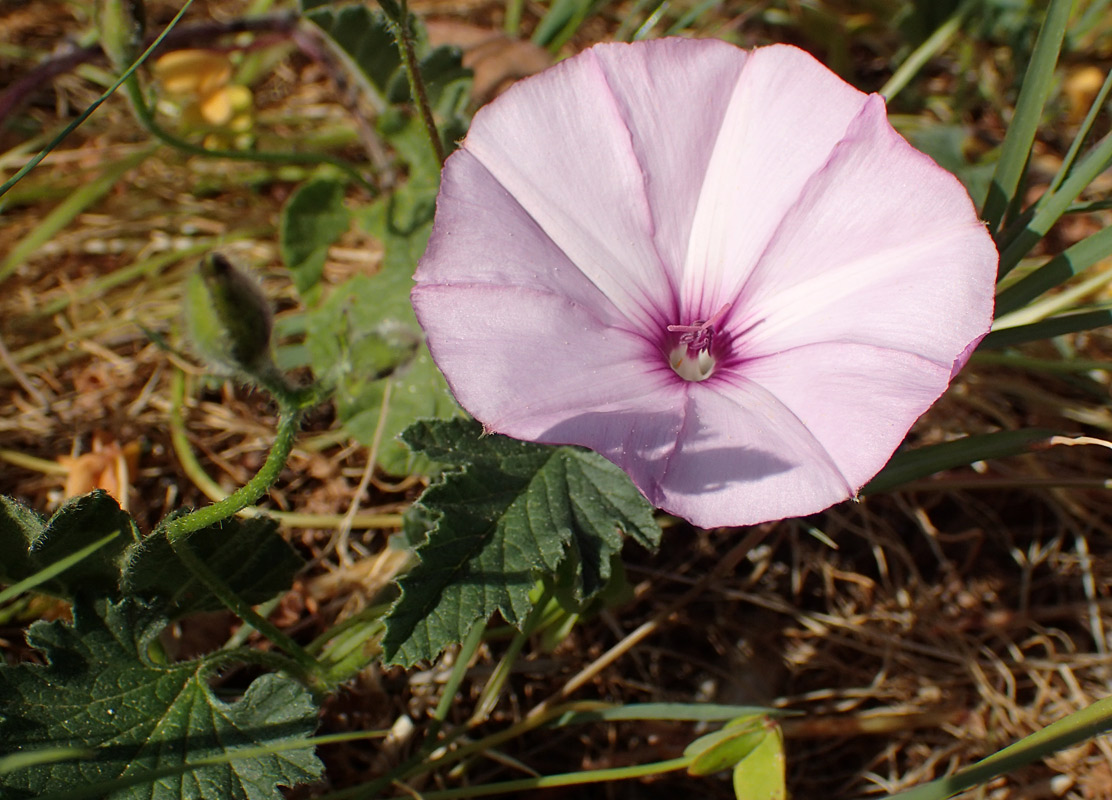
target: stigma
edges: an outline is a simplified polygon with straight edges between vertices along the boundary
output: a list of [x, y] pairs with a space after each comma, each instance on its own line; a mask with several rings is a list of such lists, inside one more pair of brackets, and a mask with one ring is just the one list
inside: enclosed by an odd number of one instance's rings
[[668, 325], [667, 330], [672, 333], [679, 333], [678, 341], [668, 354], [669, 365], [684, 380], [696, 382], [705, 380], [713, 374], [717, 361], [713, 351], [713, 347], [718, 325], [732, 305], [728, 303], [722, 306], [709, 320], [696, 320], [688, 325]]

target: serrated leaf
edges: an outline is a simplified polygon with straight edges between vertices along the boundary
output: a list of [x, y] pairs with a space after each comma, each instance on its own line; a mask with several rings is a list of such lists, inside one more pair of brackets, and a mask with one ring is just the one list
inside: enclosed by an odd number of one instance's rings
[[282, 208], [279, 235], [281, 258], [290, 272], [297, 290], [303, 297], [310, 293], [320, 282], [329, 247], [347, 231], [351, 222], [351, 214], [344, 204], [344, 185], [338, 181], [329, 179], [315, 179], [300, 186]]
[[[277, 523], [268, 518], [237, 519], [230, 518], [189, 535], [188, 545], [228, 587], [250, 604], [262, 603], [291, 587], [294, 576], [304, 562], [278, 532]], [[156, 530], [128, 550], [120, 580], [122, 594], [165, 602], [164, 610], [171, 619], [200, 611], [221, 610], [226, 607], [180, 560], [161, 530]]]
[[[96, 793], [107, 800], [260, 800], [283, 797], [278, 786], [293, 786], [319, 777], [322, 767], [309, 746], [266, 753], [246, 752], [255, 748], [276, 748], [311, 734], [316, 725], [316, 709], [307, 690], [287, 677], [271, 674], [256, 679], [238, 701], [227, 703], [216, 697], [208, 684], [212, 669], [200, 660], [167, 665], [154, 664], [147, 655], [164, 622], [150, 608], [130, 599], [117, 604], [107, 600], [75, 603], [73, 624], [36, 622], [30, 629], [27, 641], [45, 654], [49, 664], [0, 667], [0, 752], [22, 753], [69, 748], [90, 751], [81, 759], [40, 764], [0, 774], [0, 795], [7, 800], [27, 800], [58, 792], [92, 788], [109, 781], [140, 782]], [[246, 757], [216, 764], [197, 764], [204, 759], [234, 755], [243, 750]], [[164, 776], [147, 781], [142, 776], [157, 771]]]
[[387, 631], [382, 643], [388, 661], [407, 665], [436, 656], [446, 645], [461, 641], [475, 622], [498, 611], [511, 624], [519, 624], [533, 608], [529, 593], [539, 574], [552, 574], [572, 551], [578, 561], [576, 595], [583, 601], [600, 592], [609, 577], [610, 560], [620, 549], [622, 531], [648, 547], [655, 547], [661, 535], [650, 506], [621, 470], [597, 454], [577, 448], [528, 444], [500, 436], [484, 436], [478, 422], [460, 420], [419, 422], [403, 434], [404, 442], [434, 460], [462, 466], [445, 474], [423, 494], [418, 503], [438, 518], [418, 552], [421, 562], [400, 581], [402, 595], [386, 617]]
[[0, 583], [15, 583], [28, 577], [36, 571], [36, 567], [32, 564], [28, 554], [31, 545], [43, 532], [45, 526], [40, 516], [26, 506], [7, 496], [0, 496]]
[[100, 490], [68, 500], [45, 524], [34, 512], [9, 498], [3, 498], [0, 507], [0, 582], [17, 583], [116, 532], [116, 537], [52, 579], [37, 585], [39, 590], [71, 599], [80, 590], [112, 595], [117, 592], [121, 558], [129, 545], [138, 539], [138, 532], [132, 519], [111, 496]]

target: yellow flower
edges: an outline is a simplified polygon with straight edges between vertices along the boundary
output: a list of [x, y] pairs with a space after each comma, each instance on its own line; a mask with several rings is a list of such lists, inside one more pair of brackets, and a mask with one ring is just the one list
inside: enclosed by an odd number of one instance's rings
[[253, 96], [248, 87], [231, 83], [234, 68], [226, 55], [208, 50], [191, 49], [171, 52], [158, 59], [153, 68], [156, 77], [167, 95], [183, 101], [182, 120], [186, 127], [207, 131], [206, 146], [219, 146], [228, 134], [239, 144], [243, 134], [249, 132], [253, 124], [252, 114]]

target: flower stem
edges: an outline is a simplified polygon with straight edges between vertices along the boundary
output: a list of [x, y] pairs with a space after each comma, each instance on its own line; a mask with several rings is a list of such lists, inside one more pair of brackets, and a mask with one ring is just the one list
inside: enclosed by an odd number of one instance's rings
[[188, 538], [194, 533], [230, 517], [258, 500], [275, 481], [285, 465], [294, 444], [304, 410], [312, 397], [312, 391], [299, 391], [287, 388], [276, 395], [280, 408], [278, 427], [275, 441], [263, 465], [255, 476], [242, 487], [224, 499], [164, 523], [161, 529], [175, 553], [190, 570], [223, 604], [277, 647], [285, 651], [298, 667], [299, 676], [315, 691], [322, 692], [328, 684], [325, 668], [307, 651], [287, 635], [259, 614], [200, 559], [189, 545]]
[[390, 18], [396, 42], [404, 64], [413, 98], [428, 135], [437, 160], [440, 165], [444, 164], [446, 156], [441, 138], [434, 119], [426, 88], [420, 70], [410, 26], [410, 16], [406, 0], [402, 0], [399, 8], [390, 3], [383, 3], [382, 7]]

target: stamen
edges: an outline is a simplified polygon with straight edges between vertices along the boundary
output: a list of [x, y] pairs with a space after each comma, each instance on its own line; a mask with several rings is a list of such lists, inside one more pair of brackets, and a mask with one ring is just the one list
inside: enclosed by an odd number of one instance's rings
[[695, 320], [691, 325], [667, 325], [667, 331], [680, 334], [678, 345], [669, 352], [669, 362], [674, 371], [684, 379], [690, 381], [701, 381], [707, 379], [713, 373], [716, 361], [710, 351], [716, 331], [716, 326], [730, 309], [732, 304], [726, 303], [708, 320]]

